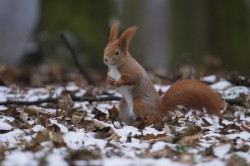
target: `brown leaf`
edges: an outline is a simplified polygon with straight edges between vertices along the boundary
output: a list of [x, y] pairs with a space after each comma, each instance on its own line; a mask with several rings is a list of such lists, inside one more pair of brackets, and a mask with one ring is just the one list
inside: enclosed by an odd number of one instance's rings
[[49, 126], [48, 125], [47, 130], [48, 130], [52, 132], [55, 132], [60, 133], [61, 131], [58, 125], [54, 124], [53, 124]]
[[109, 118], [114, 121], [115, 120], [119, 118], [119, 110], [114, 106], [110, 109], [108, 109], [109, 114]]
[[57, 132], [51, 131], [47, 129], [43, 129], [42, 131], [38, 132], [35, 138], [36, 141], [39, 142], [48, 141], [52, 141], [54, 143], [64, 144], [63, 134], [59, 132]]
[[247, 122], [243, 122], [242, 127], [244, 129], [250, 133], [250, 129], [249, 124], [247, 126]]
[[97, 112], [96, 113], [94, 117], [96, 119], [102, 121], [106, 121], [107, 119], [106, 114], [102, 112], [98, 109], [95, 107], [93, 111], [93, 112]]
[[66, 115], [69, 116], [71, 116], [72, 112], [72, 107], [74, 106], [74, 102], [71, 97], [70, 94], [65, 94], [67, 95], [62, 95], [58, 101], [58, 107], [61, 109], [66, 111]]
[[243, 158], [237, 155], [232, 155], [226, 162], [226, 166], [249, 166], [249, 165], [246, 160], [246, 159]]
[[107, 136], [110, 135], [109, 137], [105, 138], [105, 140], [109, 141], [114, 140], [115, 141], [119, 141], [121, 137], [122, 136], [120, 136], [116, 133], [114, 132], [113, 128], [110, 128], [109, 133], [108, 131]]
[[112, 135], [108, 132], [112, 129], [111, 127], [107, 127], [101, 128], [97, 127], [93, 132], [95, 132], [96, 133], [95, 138], [100, 139], [105, 139], [111, 136]]
[[71, 121], [73, 124], [79, 124], [84, 117], [83, 116], [73, 115], [72, 114]]
[[201, 132], [198, 132], [197, 134], [190, 136], [185, 136], [179, 141], [178, 142], [179, 144], [184, 145], [195, 145], [193, 144], [197, 143], [198, 140], [201, 135]]
[[70, 157], [72, 161], [75, 161], [84, 160], [84, 161], [100, 159], [101, 158], [101, 154], [99, 149], [97, 150], [90, 150], [92, 151], [84, 149], [83, 150], [79, 150], [71, 152], [71, 156]]
[[[187, 128], [183, 130], [180, 132], [176, 133], [175, 137], [174, 142], [177, 142], [181, 140], [185, 137], [188, 136], [194, 136], [195, 139], [195, 136], [193, 135], [197, 135], [195, 134], [200, 133], [201, 129], [201, 127], [200, 126], [196, 126], [194, 122], [188, 122], [187, 124]], [[188, 137], [185, 139], [186, 140]], [[191, 138], [193, 137], [189, 137]]]
[[26, 123], [28, 119], [29, 118], [27, 113], [21, 112], [20, 114], [20, 118], [22, 121], [22, 122]]
[[146, 135], [141, 137], [140, 140], [142, 140], [146, 141], [159, 138], [166, 137], [166, 134], [156, 134], [158, 135], [150, 134], [146, 134]]
[[203, 127], [204, 126], [211, 126], [211, 122], [210, 124], [205, 118], [202, 118], [202, 120], [204, 123]]
[[182, 153], [180, 155], [179, 153], [178, 160], [177, 161], [187, 164], [191, 164], [191, 165], [195, 164], [195, 159], [194, 154]]
[[248, 110], [250, 107], [250, 96], [249, 94], [246, 98], [245, 102], [243, 104]]
[[43, 116], [41, 118], [40, 116], [37, 120], [37, 124], [41, 124], [42, 126], [47, 127], [50, 125], [51, 125], [51, 123], [48, 118], [49, 117]]
[[163, 158], [177, 158], [177, 153], [170, 148], [171, 147], [165, 146], [164, 149], [154, 152], [150, 152], [149, 149], [145, 151], [146, 153], [140, 155], [140, 157], [147, 158], [154, 158], [158, 159]]
[[159, 131], [162, 131], [164, 128], [164, 122], [162, 122], [164, 121], [153, 124], [152, 128], [154, 128]]
[[51, 112], [48, 112], [44, 110], [37, 108], [33, 106], [28, 106], [23, 109], [24, 112], [29, 114], [30, 115], [36, 115], [34, 116], [40, 115], [44, 115], [55, 116], [55, 113]]
[[2, 161], [4, 159], [5, 155], [5, 151], [6, 151], [5, 147], [2, 143], [1, 141], [0, 143], [0, 161]]

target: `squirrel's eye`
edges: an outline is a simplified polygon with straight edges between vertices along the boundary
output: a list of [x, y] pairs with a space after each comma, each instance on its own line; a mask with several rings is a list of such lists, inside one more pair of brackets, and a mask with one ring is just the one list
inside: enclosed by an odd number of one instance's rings
[[115, 55], [119, 56], [121, 54], [119, 53], [121, 52], [117, 51], [116, 50]]

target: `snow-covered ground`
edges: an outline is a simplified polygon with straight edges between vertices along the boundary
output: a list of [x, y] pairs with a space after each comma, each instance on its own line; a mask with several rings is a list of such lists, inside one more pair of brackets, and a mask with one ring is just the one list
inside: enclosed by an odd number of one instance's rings
[[[222, 166], [238, 160], [238, 163], [246, 163], [250, 164], [250, 108], [246, 106], [229, 106], [223, 110], [224, 119], [221, 122], [218, 117], [206, 115], [200, 115], [197, 111], [191, 110], [185, 113], [181, 110], [176, 110], [176, 116], [164, 124], [153, 125], [141, 130], [135, 127], [129, 126], [120, 121], [120, 119], [111, 115], [116, 110], [113, 106], [117, 106], [118, 102], [74, 102], [71, 108], [69, 101], [65, 100], [65, 105], [57, 104], [46, 104], [26, 106], [6, 106], [0, 105], [0, 160], [2, 165], [10, 166], [17, 165], [23, 166], [30, 165], [101, 165], [106, 166], [157, 165], [186, 166], [191, 165], [202, 166], [207, 165], [212, 166], [220, 165]], [[7, 87], [0, 86], [0, 102], [4, 102], [8, 99], [27, 101], [33, 101], [50, 97], [60, 97], [64, 91], [71, 92], [78, 96], [84, 95], [87, 91], [79, 87], [73, 83], [69, 83], [67, 87], [58, 87], [50, 90], [43, 88], [34, 88], [27, 90], [20, 89], [17, 91]], [[239, 97], [243, 94], [250, 95], [250, 91], [248, 87], [236, 86], [225, 80], [216, 81], [214, 75], [203, 79], [209, 82], [215, 82], [210, 86], [216, 90], [226, 99], [233, 99]], [[155, 85], [157, 90], [166, 91], [170, 86]], [[111, 93], [115, 93], [112, 89]]]

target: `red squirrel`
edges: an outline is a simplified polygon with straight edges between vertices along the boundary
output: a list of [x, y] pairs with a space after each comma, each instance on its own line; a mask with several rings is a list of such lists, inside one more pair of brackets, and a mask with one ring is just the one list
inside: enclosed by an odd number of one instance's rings
[[114, 87], [122, 94], [122, 98], [119, 104], [119, 114], [122, 120], [131, 126], [135, 122], [136, 118], [150, 118], [151, 124], [161, 121], [169, 115], [168, 112], [173, 111], [180, 105], [190, 107], [194, 109], [201, 110], [205, 108], [209, 114], [213, 114], [221, 117], [220, 109], [222, 108], [222, 101], [218, 94], [205, 84], [194, 80], [185, 80], [174, 83], [168, 91], [164, 95], [161, 99], [153, 84], [149, 78], [145, 70], [130, 54], [128, 49], [130, 41], [137, 29], [135, 26], [129, 28], [124, 31], [119, 38], [117, 38], [119, 26], [119, 22], [117, 22], [111, 26], [109, 41], [104, 51], [104, 62], [108, 67], [107, 82]]

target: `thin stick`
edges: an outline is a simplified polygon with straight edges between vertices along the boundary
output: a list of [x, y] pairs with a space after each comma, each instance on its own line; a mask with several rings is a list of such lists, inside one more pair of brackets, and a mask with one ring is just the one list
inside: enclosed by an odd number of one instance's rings
[[120, 101], [121, 99], [121, 97], [114, 96], [100, 97], [83, 97], [71, 96], [73, 101], [83, 101], [94, 102], [109, 101]]
[[243, 99], [225, 99], [226, 102], [230, 104], [240, 105], [244, 105], [242, 104], [247, 100]]
[[14, 105], [12, 104], [19, 105], [35, 105], [45, 103], [54, 103], [58, 102], [58, 99], [56, 98], [48, 98], [44, 99], [40, 99], [35, 101], [24, 101], [12, 100], [8, 100], [4, 102], [0, 102], [0, 105]]
[[69, 50], [70, 51], [73, 58], [74, 62], [77, 67], [79, 71], [86, 79], [88, 83], [89, 84], [94, 85], [96, 84], [92, 81], [87, 73], [82, 67], [79, 62], [79, 60], [75, 51], [69, 42], [65, 34], [63, 33], [60, 34], [60, 35], [66, 46]]
[[[8, 100], [4, 102], [0, 102], [0, 105], [35, 105], [45, 103], [57, 103], [59, 100], [59, 98], [48, 98], [44, 99], [40, 99], [35, 101], [24, 101], [12, 100]], [[83, 97], [71, 96], [73, 101], [82, 101], [93, 102], [110, 101], [118, 101], [122, 98], [120, 97], [115, 96], [99, 97]]]

